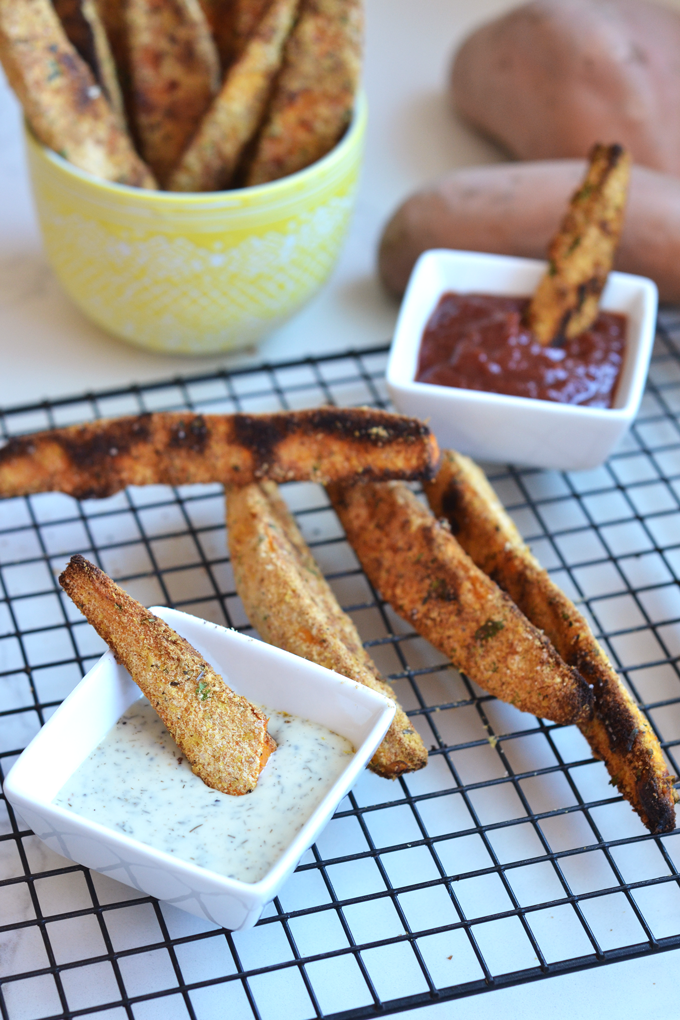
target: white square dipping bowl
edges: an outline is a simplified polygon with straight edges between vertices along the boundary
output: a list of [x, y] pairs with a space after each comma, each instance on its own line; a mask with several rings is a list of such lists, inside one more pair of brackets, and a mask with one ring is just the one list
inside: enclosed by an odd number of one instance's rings
[[260, 881], [251, 884], [231, 879], [182, 860], [51, 803], [59, 791], [141, 693], [124, 668], [117, 664], [110, 650], [103, 655], [30, 743], [9, 773], [4, 787], [7, 798], [37, 835], [55, 852], [139, 890], [222, 926], [238, 930], [254, 926], [267, 903], [272, 900], [357, 779], [387, 731], [394, 714], [394, 705], [387, 699], [350, 679], [255, 639], [171, 609], [154, 607], [154, 611], [201, 652], [233, 689], [256, 702], [320, 723], [349, 740], [356, 749], [343, 772], [277, 861]]
[[603, 310], [623, 313], [629, 318], [626, 351], [613, 407], [608, 410], [423, 383], [415, 381], [422, 336], [427, 323], [444, 293], [452, 291], [518, 296], [532, 295], [547, 265], [543, 261], [467, 251], [433, 250], [423, 253], [414, 267], [401, 307], [387, 366], [387, 388], [398, 411], [427, 420], [443, 449], [449, 447], [481, 460], [563, 470], [587, 470], [601, 465], [630, 426], [641, 402], [654, 340], [658, 298], [656, 284], [642, 276], [611, 272], [600, 302]]

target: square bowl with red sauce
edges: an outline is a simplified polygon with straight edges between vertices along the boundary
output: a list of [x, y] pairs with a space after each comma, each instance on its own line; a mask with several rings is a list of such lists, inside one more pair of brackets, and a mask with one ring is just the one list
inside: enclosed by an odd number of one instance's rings
[[[600, 303], [602, 318], [602, 330], [614, 337], [608, 356], [592, 355], [602, 361], [600, 377], [608, 377], [612, 392], [607, 396], [585, 360], [584, 379], [574, 384], [565, 378], [564, 364], [576, 362], [576, 355], [587, 350], [586, 336], [573, 346], [556, 345], [542, 350], [522, 326], [523, 299], [530, 299], [547, 265], [537, 260], [466, 251], [434, 250], [423, 253], [414, 267], [401, 308], [387, 366], [387, 387], [398, 411], [427, 419], [442, 448], [450, 447], [480, 460], [563, 470], [588, 470], [603, 463], [631, 425], [640, 406], [654, 341], [658, 298], [656, 284], [641, 276], [611, 272]], [[451, 293], [462, 298], [453, 302], [472, 320], [471, 334], [456, 346], [443, 342], [441, 371], [432, 369], [422, 343], [428, 324], [439, 329], [450, 315], [441, 301]], [[534, 352], [537, 361], [548, 361], [548, 384], [538, 386], [519, 375], [514, 395], [510, 374], [518, 363], [531, 367]], [[494, 338], [501, 317], [506, 316], [513, 346], [509, 362], [500, 357]], [[485, 308], [485, 295], [497, 295], [499, 310]], [[497, 385], [506, 392], [488, 392], [485, 385]], [[418, 381], [418, 375], [445, 381]], [[549, 393], [548, 399], [528, 394]]]

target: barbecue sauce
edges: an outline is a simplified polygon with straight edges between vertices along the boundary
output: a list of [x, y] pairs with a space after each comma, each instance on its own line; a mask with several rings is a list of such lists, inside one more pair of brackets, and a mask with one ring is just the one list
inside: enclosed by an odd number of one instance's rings
[[612, 407], [625, 350], [626, 315], [600, 311], [593, 326], [577, 337], [543, 347], [523, 322], [530, 298], [469, 294], [445, 293], [430, 319], [423, 334], [416, 380], [433, 384], [603, 408]]

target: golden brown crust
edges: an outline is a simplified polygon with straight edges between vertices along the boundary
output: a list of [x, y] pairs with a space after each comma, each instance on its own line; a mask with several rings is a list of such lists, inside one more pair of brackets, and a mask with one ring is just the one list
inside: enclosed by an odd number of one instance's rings
[[220, 73], [218, 55], [204, 13], [197, 0], [127, 0], [125, 8], [135, 125], [142, 153], [161, 183], [165, 183], [190, 141], [219, 86]]
[[333, 148], [350, 122], [360, 75], [363, 26], [362, 0], [303, 0], [298, 21], [286, 46], [283, 65], [266, 119], [245, 178], [247, 185], [255, 185], [275, 180], [295, 172], [313, 163]]
[[591, 326], [597, 317], [600, 296], [612, 267], [622, 228], [630, 173], [630, 155], [619, 145], [595, 145], [590, 154], [590, 160], [584, 181], [572, 197], [569, 208], [557, 234], [551, 242], [548, 254], [549, 266], [533, 297], [527, 313], [527, 322], [542, 344], [547, 345], [561, 337], [574, 338]]
[[581, 723], [580, 727], [596, 756], [604, 761], [615, 785], [637, 811], [645, 825], [653, 832], [668, 832], [675, 827], [673, 777], [669, 775], [659, 744], [645, 717], [635, 704], [580, 613], [531, 554], [479, 468], [468, 458], [451, 451], [444, 451], [440, 470], [435, 480], [425, 486], [429, 502], [435, 515], [445, 517], [458, 540], [477, 565], [504, 589], [535, 626], [543, 630], [566, 662], [575, 667], [594, 688], [595, 704], [592, 718]]
[[153, 176], [137, 154], [88, 66], [68, 40], [50, 0], [0, 0], [0, 58], [10, 83], [22, 104], [27, 119], [38, 140], [64, 157], [76, 166], [106, 180], [147, 188], [155, 188]]
[[232, 41], [233, 52], [234, 56], [240, 55], [259, 24], [272, 5], [273, 0], [233, 0]]
[[576, 670], [564, 664], [542, 633], [527, 620], [504, 592], [474, 564], [445, 526], [438, 522], [402, 482], [329, 485], [329, 493], [348, 537], [368, 577], [398, 613], [473, 680], [494, 695], [536, 715], [566, 724], [589, 717], [593, 693]]
[[438, 456], [436, 441], [424, 424], [412, 418], [369, 409], [325, 409], [257, 415], [204, 415], [188, 413], [160, 413], [100, 421], [12, 439], [0, 450], [0, 496], [22, 495], [42, 491], [61, 491], [79, 498], [99, 498], [111, 495], [128, 485], [209, 483], [244, 484], [265, 477], [278, 481], [302, 480], [329, 481], [358, 475], [373, 478], [420, 478], [432, 475]]
[[260, 124], [274, 79], [281, 65], [284, 44], [292, 26], [299, 0], [273, 0], [271, 6], [246, 43], [243, 51], [226, 74], [223, 85], [170, 178], [168, 186], [171, 191], [196, 192], [220, 190], [229, 186], [243, 151]]
[[[227, 490], [227, 520], [230, 552], [236, 587], [251, 622], [266, 641], [359, 682], [396, 702], [392, 689], [380, 676], [349, 616], [343, 612], [313, 558], [275, 484], [270, 481]], [[396, 714], [384, 739], [368, 766], [384, 778], [394, 778], [427, 765], [427, 751], [398, 702]]]
[[62, 586], [98, 633], [108, 644], [160, 716], [197, 775], [209, 786], [226, 794], [243, 795], [254, 790], [261, 771], [276, 745], [266, 728], [267, 718], [242, 696], [235, 693], [189, 643], [159, 618], [133, 599], [98, 568], [77, 554], [71, 560], [59, 579]]
[[104, 25], [94, 0], [53, 0], [55, 9], [68, 38], [83, 59], [88, 63], [118, 119], [121, 126], [125, 128], [125, 117], [121, 90], [109, 41]]
[[129, 56], [124, 13], [124, 4], [119, 0], [94, 0], [101, 21], [108, 39], [123, 97], [124, 105], [129, 118], [132, 110], [129, 68]]

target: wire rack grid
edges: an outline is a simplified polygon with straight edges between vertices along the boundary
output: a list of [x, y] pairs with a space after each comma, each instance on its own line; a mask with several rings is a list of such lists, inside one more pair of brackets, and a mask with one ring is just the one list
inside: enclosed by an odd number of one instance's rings
[[[399, 619], [365, 579], [321, 488], [310, 484], [290, 484], [283, 490], [318, 561], [431, 751], [427, 769], [390, 783], [366, 772], [254, 930], [232, 934], [58, 856], [37, 839], [4, 801], [0, 801], [0, 1012], [5, 1020], [78, 1017], [190, 1020], [262, 1020], [287, 1019], [367, 1017], [680, 946], [679, 835], [651, 836], [612, 787], [577, 730], [532, 718], [485, 694]], [[655, 728], [673, 773], [680, 736], [680, 587], [680, 318], [667, 314], [660, 326], [645, 400], [634, 428], [607, 465], [595, 471], [570, 474], [490, 467], [493, 484], [538, 557], [584, 612]], [[55, 578], [75, 551], [90, 557], [145, 604], [167, 604], [246, 632], [251, 630], [234, 588], [225, 537], [221, 486], [149, 487], [82, 504], [58, 493], [0, 501], [0, 768], [4, 777], [21, 750], [102, 652], [102, 642], [60, 591]], [[3, 437], [105, 416], [181, 408], [210, 412], [261, 411], [328, 404], [388, 406], [383, 380], [386, 348], [105, 392], [8, 410], [1, 417]]]

